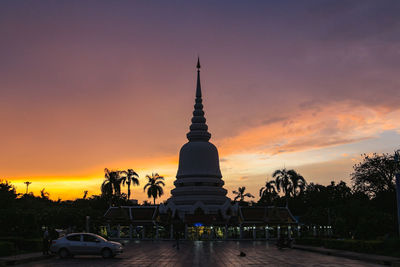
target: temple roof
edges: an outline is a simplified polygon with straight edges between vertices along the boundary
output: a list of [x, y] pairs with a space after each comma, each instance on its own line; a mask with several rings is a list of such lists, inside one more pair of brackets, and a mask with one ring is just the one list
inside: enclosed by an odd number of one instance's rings
[[104, 215], [104, 217], [107, 221], [112, 222], [138, 223], [153, 223], [153, 222], [158, 211], [158, 206], [122, 206], [120, 207], [110, 207]]
[[[191, 224], [198, 223], [203, 223], [207, 225], [215, 225], [224, 224], [237, 225], [242, 224], [246, 225], [269, 224], [296, 224], [297, 222], [296, 218], [292, 215], [289, 209], [285, 207], [262, 206], [242, 207], [238, 207], [240, 211], [238, 215], [232, 216], [228, 219], [228, 221], [223, 218], [221, 213], [211, 214], [205, 214], [201, 209], [197, 209], [194, 214], [186, 214], [184, 219], [185, 223]], [[122, 207], [111, 207], [104, 215], [105, 219], [110, 222], [133, 224], [148, 224], [156, 222], [167, 224], [174, 222], [177, 218], [172, 218], [172, 212], [159, 213], [158, 206], [124, 206]]]
[[241, 216], [244, 223], [250, 224], [254, 223], [255, 224], [264, 224], [269, 223], [273, 224], [286, 223], [297, 223], [297, 221], [291, 213], [289, 209], [285, 207], [278, 207], [268, 206], [270, 207], [262, 206], [255, 206], [251, 207], [240, 207]]

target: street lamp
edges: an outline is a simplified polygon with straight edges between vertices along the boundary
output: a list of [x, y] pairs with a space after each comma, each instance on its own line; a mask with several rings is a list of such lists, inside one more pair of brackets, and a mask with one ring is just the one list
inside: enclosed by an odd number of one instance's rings
[[25, 181], [24, 184], [26, 184], [26, 193], [24, 194], [28, 194], [28, 189], [30, 184], [31, 184], [33, 183], [29, 181]]
[[399, 149], [395, 152], [394, 156], [395, 166], [396, 189], [397, 203], [398, 226], [399, 234], [400, 236], [400, 166], [399, 162], [400, 158], [400, 149]]

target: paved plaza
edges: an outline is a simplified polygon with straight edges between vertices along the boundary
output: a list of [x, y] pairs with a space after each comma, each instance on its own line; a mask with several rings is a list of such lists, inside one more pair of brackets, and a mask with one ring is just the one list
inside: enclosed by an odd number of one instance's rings
[[[185, 241], [180, 244], [180, 250], [174, 249], [172, 241], [143, 241], [126, 244], [125, 251], [123, 254], [113, 259], [103, 259], [97, 256], [78, 256], [68, 259], [60, 259], [57, 257], [51, 259], [35, 262], [19, 266], [94, 266], [98, 267], [103, 266], [179, 266], [378, 266], [378, 265], [365, 262], [330, 256], [309, 252], [293, 249], [278, 250], [275, 246], [267, 242], [255, 241], [227, 241], [211, 242], [197, 241], [193, 242], [189, 241]], [[239, 257], [240, 251], [247, 253], [246, 257]]]

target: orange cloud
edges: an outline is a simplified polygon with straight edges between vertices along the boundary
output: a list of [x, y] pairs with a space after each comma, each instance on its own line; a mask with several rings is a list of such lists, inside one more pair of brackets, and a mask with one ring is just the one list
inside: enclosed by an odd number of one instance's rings
[[315, 109], [305, 109], [298, 113], [287, 119], [260, 126], [245, 130], [235, 136], [220, 140], [218, 144], [222, 154], [226, 155], [238, 153], [264, 153], [273, 155], [281, 153], [290, 152], [301, 151], [357, 142], [363, 140], [376, 137], [379, 134], [388, 129], [400, 129], [400, 110], [389, 112], [385, 112], [363, 106], [356, 106], [352, 103], [341, 102], [343, 103], [335, 103]]

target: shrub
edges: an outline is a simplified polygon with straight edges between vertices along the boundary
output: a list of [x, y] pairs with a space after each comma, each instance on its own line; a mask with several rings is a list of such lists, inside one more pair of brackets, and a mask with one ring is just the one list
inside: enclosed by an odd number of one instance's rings
[[19, 246], [18, 246], [20, 250], [25, 251], [34, 252], [43, 250], [42, 249], [43, 243], [41, 240], [37, 239], [25, 239], [21, 242], [20, 242]]
[[15, 252], [15, 248], [14, 243], [5, 241], [0, 241], [0, 256], [7, 256], [11, 255]]
[[26, 239], [18, 237], [2, 237], [1, 239], [0, 237], [0, 242], [11, 243], [16, 253], [25, 252], [32, 252], [41, 251], [42, 249], [42, 241], [39, 239]]

